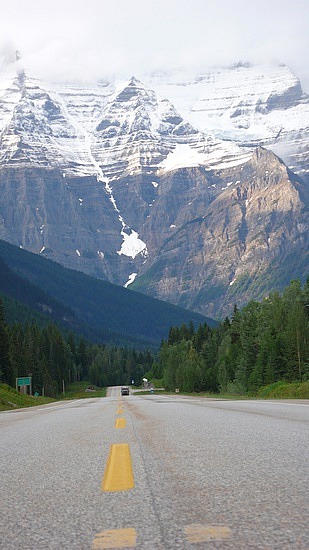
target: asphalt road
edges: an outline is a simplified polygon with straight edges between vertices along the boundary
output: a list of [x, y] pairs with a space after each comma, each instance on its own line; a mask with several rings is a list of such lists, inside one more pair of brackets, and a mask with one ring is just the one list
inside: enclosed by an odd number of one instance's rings
[[[0, 548], [4, 550], [133, 548], [162, 549], [309, 549], [309, 459], [308, 454], [309, 402], [230, 401], [162, 395], [132, 395], [121, 398], [119, 388], [112, 388], [108, 398], [80, 400], [0, 413]], [[111, 449], [129, 452], [124, 459], [116, 453], [116, 459], [111, 458]], [[123, 483], [129, 485], [124, 489], [117, 485]]]

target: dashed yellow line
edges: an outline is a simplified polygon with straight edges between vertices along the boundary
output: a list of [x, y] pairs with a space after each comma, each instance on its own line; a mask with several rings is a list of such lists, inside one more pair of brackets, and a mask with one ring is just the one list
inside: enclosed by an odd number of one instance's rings
[[116, 412], [116, 414], [123, 414], [124, 412], [123, 408], [119, 407]]
[[110, 451], [101, 485], [101, 490], [104, 491], [111, 492], [122, 491], [131, 489], [135, 486], [130, 452], [130, 448], [128, 444], [114, 444], [110, 446]]
[[136, 548], [136, 532], [134, 528], [125, 528], [127, 529], [107, 530], [103, 531], [97, 534], [92, 544], [92, 549], [97, 550], [117, 548]]
[[199, 543], [215, 541], [222, 541], [231, 538], [232, 533], [229, 527], [222, 525], [208, 525], [192, 524], [185, 527], [184, 531], [188, 542], [193, 543]]
[[122, 417], [123, 418], [118, 418], [116, 419], [115, 428], [118, 429], [125, 428], [126, 426], [126, 419]]

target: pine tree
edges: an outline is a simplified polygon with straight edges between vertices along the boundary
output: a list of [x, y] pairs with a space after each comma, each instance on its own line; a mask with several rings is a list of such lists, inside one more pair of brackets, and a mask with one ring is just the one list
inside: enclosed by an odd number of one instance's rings
[[305, 361], [307, 358], [308, 347], [307, 343], [308, 339], [308, 326], [307, 315], [303, 301], [303, 293], [301, 287], [300, 281], [292, 281], [283, 294], [283, 299], [287, 313], [286, 317], [285, 336], [286, 346], [288, 361], [287, 378], [292, 381], [295, 380], [302, 380], [305, 368]]
[[14, 375], [11, 368], [9, 353], [9, 340], [8, 329], [5, 320], [3, 304], [2, 300], [0, 298], [0, 380], [12, 386], [15, 386], [15, 382]]

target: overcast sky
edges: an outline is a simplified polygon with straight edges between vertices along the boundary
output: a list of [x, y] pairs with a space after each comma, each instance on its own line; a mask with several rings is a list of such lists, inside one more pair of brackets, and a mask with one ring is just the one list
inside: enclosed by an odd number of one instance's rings
[[1, 11], [0, 28], [0, 63], [17, 49], [21, 52], [25, 66], [37, 75], [46, 79], [80, 78], [85, 80], [116, 76], [128, 78], [133, 74], [140, 79], [145, 72], [162, 69], [177, 69], [190, 74], [202, 71], [213, 65], [227, 65], [240, 61], [262, 62], [277, 61], [288, 64], [301, 79], [304, 88], [309, 92], [309, 0], [73, 0], [15, 0], [6, 2]]

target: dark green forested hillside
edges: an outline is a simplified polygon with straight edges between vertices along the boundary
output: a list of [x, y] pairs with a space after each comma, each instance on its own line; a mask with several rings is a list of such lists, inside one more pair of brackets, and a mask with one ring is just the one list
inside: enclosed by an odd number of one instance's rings
[[55, 321], [60, 321], [63, 326], [71, 330], [82, 331], [81, 324], [76, 317], [73, 311], [68, 307], [59, 302], [38, 287], [34, 285], [24, 278], [20, 276], [7, 266], [0, 256], [0, 292], [6, 304], [6, 317], [9, 322], [26, 320], [27, 319], [40, 320], [40, 322]]
[[74, 311], [14, 272], [0, 259], [0, 291], [5, 309], [5, 313], [6, 319], [9, 324], [16, 322], [23, 324], [33, 322], [41, 326], [45, 326], [53, 322], [63, 330], [67, 331], [72, 331], [78, 334], [82, 335], [90, 341], [112, 343], [119, 345], [135, 346], [139, 348], [145, 347], [147, 344], [153, 348], [153, 342], [141, 337], [126, 336], [126, 334], [120, 334], [114, 333], [107, 327], [94, 327], [78, 318]]
[[235, 306], [231, 319], [227, 318], [215, 329], [203, 324], [195, 331], [193, 326], [177, 328], [171, 328], [168, 339], [161, 346], [158, 362], [154, 364], [152, 375], [156, 378], [164, 378], [166, 389], [173, 390], [177, 387], [184, 391], [210, 391], [214, 392], [225, 391], [236, 394], [255, 393], [261, 386], [284, 380], [289, 382], [309, 380], [309, 278], [302, 289], [300, 281], [293, 281], [282, 294], [274, 292], [260, 303], [251, 301], [241, 311]]
[[170, 326], [180, 325], [191, 321], [196, 325], [205, 321], [213, 326], [215, 322], [200, 315], [127, 289], [88, 276], [80, 272], [70, 270], [39, 256], [20, 249], [0, 240], [0, 292], [48, 315], [53, 321], [57, 319], [69, 329], [80, 332], [92, 340], [123, 345], [148, 346], [158, 346], [163, 338], [167, 336]]
[[58, 395], [63, 385], [85, 379], [98, 386], [129, 384], [133, 378], [138, 385], [146, 372], [153, 378], [163, 378], [167, 390], [196, 391], [224, 392], [256, 395], [260, 387], [280, 381], [309, 381], [309, 278], [303, 288], [299, 281], [293, 281], [282, 294], [275, 292], [260, 303], [252, 301], [240, 311], [235, 305], [231, 319], [227, 318], [218, 326], [211, 327], [204, 323], [195, 328], [192, 322], [170, 328], [167, 339], [163, 341], [157, 357], [148, 352], [138, 352], [132, 349], [91, 343], [72, 333], [63, 333], [55, 324], [47, 323], [45, 319], [11, 323], [6, 322], [6, 302], [0, 301], [0, 381], [14, 386], [16, 377], [32, 374], [34, 391], [53, 397]]
[[101, 387], [110, 385], [129, 384], [133, 378], [139, 384], [145, 372], [152, 368], [153, 356], [148, 352], [140, 352], [133, 349], [89, 343], [82, 338], [71, 333], [64, 334], [55, 324], [37, 321], [10, 324], [6, 322], [5, 308], [0, 298], [0, 382], [8, 384], [15, 388], [16, 378], [32, 375], [32, 391], [51, 397], [56, 397], [60, 394], [62, 387], [77, 381], [84, 380]]

